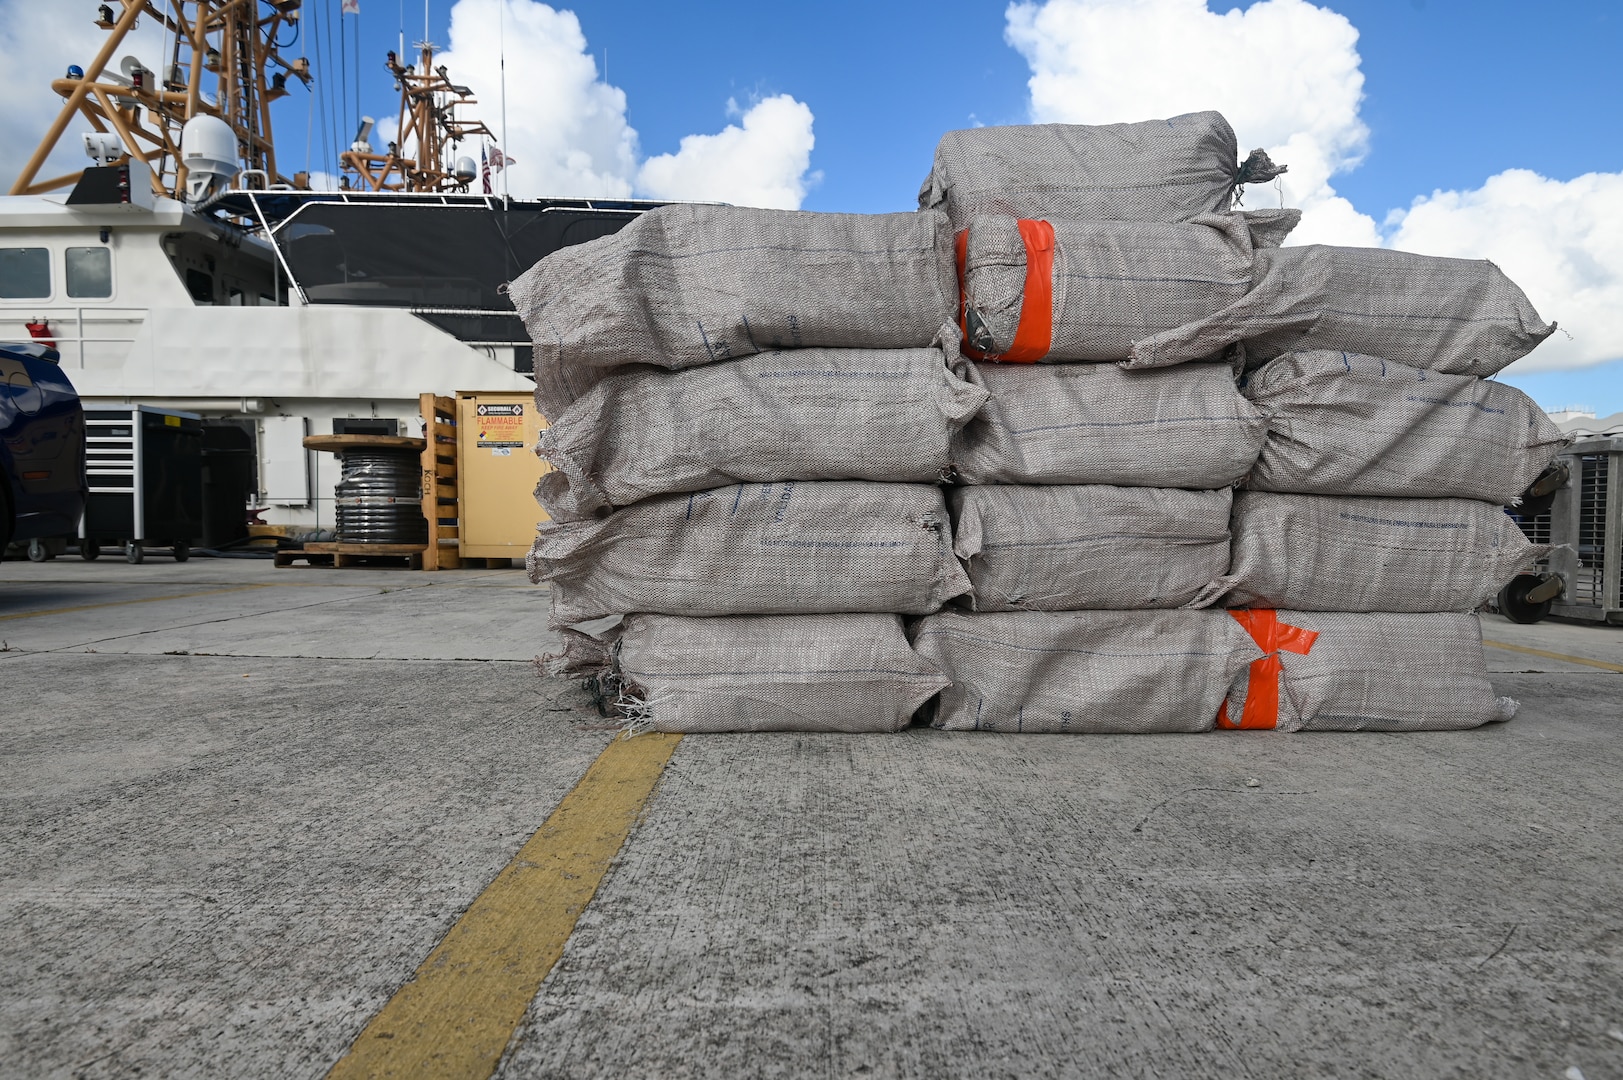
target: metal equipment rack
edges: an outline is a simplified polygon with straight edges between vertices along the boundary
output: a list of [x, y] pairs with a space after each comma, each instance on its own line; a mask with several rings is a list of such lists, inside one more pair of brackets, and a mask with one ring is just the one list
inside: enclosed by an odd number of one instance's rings
[[202, 535], [202, 422], [197, 414], [141, 405], [117, 407], [93, 407], [85, 409], [86, 465], [89, 493], [80, 530], [79, 550], [84, 559], [96, 559], [104, 543], [122, 542], [126, 560], [135, 565], [143, 561], [146, 547], [168, 547], [177, 561], [189, 559], [191, 542]]
[[1499, 610], [1518, 622], [1536, 622], [1547, 614], [1623, 625], [1623, 436], [1582, 439], [1564, 451], [1559, 459], [1567, 465], [1568, 477], [1546, 512], [1517, 520], [1532, 541], [1557, 545], [1539, 567], [1539, 573], [1518, 576], [1500, 595]]

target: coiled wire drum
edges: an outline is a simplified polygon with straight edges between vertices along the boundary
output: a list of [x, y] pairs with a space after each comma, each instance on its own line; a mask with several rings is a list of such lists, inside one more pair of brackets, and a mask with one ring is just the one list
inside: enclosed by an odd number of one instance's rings
[[366, 446], [349, 446], [341, 451], [341, 475], [335, 489], [337, 539], [341, 542], [402, 545], [427, 543], [430, 530], [421, 510], [420, 467], [419, 454], [410, 448]]

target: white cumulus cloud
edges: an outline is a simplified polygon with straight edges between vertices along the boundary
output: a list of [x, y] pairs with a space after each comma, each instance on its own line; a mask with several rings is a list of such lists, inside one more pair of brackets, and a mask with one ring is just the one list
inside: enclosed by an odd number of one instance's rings
[[[655, 199], [710, 200], [763, 208], [798, 209], [815, 177], [807, 177], [813, 143], [813, 114], [808, 106], [785, 93], [759, 101], [742, 114], [739, 125], [730, 124], [718, 134], [684, 136], [678, 152], [649, 158], [639, 170], [637, 188]], [[737, 103], [729, 101], [729, 112], [738, 113]]]
[[[1259, 145], [1291, 170], [1280, 179], [1284, 205], [1303, 208], [1303, 222], [1288, 242], [1385, 246], [1432, 255], [1492, 259], [1523, 287], [1541, 314], [1571, 334], [1558, 333], [1510, 370], [1519, 371], [1578, 367], [1623, 358], [1623, 173], [1597, 173], [1562, 181], [1517, 168], [1495, 175], [1474, 191], [1436, 191], [1377, 222], [1334, 191], [1333, 177], [1360, 164], [1370, 137], [1359, 113], [1363, 92], [1357, 31], [1343, 15], [1303, 0], [1263, 0], [1217, 13], [1202, 0], [1023, 0], [1007, 7], [1006, 35], [1030, 66], [1030, 116], [1033, 122], [1112, 123], [1215, 108], [1225, 114], [1235, 128], [1242, 152]], [[1247, 188], [1248, 206], [1275, 206], [1272, 184]]]
[[[480, 119], [500, 138], [502, 131], [502, 57], [505, 50], [506, 146], [509, 157], [508, 190], [518, 197], [632, 197], [715, 200], [770, 207], [798, 208], [818, 175], [809, 171], [813, 143], [811, 108], [785, 93], [768, 97], [743, 110], [727, 103], [736, 121], [714, 134], [687, 135], [676, 152], [643, 161], [623, 90], [604, 81], [576, 13], [535, 0], [456, 0], [450, 11], [449, 47], [436, 57], [454, 81], [471, 87], [479, 103], [462, 111], [463, 119]], [[63, 103], [49, 85], [75, 63], [87, 68], [108, 37], [93, 21], [94, 6], [32, 0], [0, 0], [0, 95], [8, 104], [0, 116], [0, 144], [11, 149], [0, 160], [0, 193], [9, 188]], [[151, 69], [161, 66], [168, 44], [160, 22], [143, 17], [109, 65], [132, 53]], [[78, 136], [89, 124], [76, 115], [35, 180], [75, 173], [87, 164]], [[371, 141], [379, 149], [399, 136], [396, 116], [380, 116]], [[479, 158], [480, 145], [463, 142], [451, 154]], [[332, 186], [333, 177], [312, 175], [312, 186]]]
[[[1208, 109], [1221, 111], [1235, 128], [1242, 153], [1259, 146], [1290, 168], [1280, 181], [1285, 205], [1300, 207], [1305, 215], [1293, 241], [1372, 245], [1379, 241], [1376, 223], [1334, 192], [1330, 178], [1359, 162], [1367, 148], [1368, 130], [1358, 115], [1364, 88], [1355, 28], [1344, 16], [1302, 0], [1265, 0], [1218, 15], [1202, 0], [1051, 0], [1010, 4], [1007, 13], [1007, 38], [1029, 64], [1032, 121], [1098, 124], [1140, 120]], [[1273, 206], [1279, 201], [1272, 188], [1249, 188], [1248, 205]]]
[[[42, 3], [38, 0], [0, 0], [0, 102], [0, 146], [7, 148], [0, 162], [0, 194], [8, 192], [65, 101], [50, 88], [51, 81], [64, 77], [69, 63], [88, 69], [110, 34], [93, 23], [94, 4]], [[37, 182], [79, 171], [91, 163], [83, 151], [81, 134], [93, 129], [80, 113], [73, 115], [55, 149], [33, 179]], [[108, 70], [117, 74], [122, 57], [133, 54], [148, 68], [157, 69], [164, 59], [164, 39], [161, 25], [154, 19], [143, 17], [108, 64]]]
[[446, 65], [453, 80], [473, 88], [480, 104], [463, 112], [500, 134], [502, 38], [506, 40], [506, 151], [514, 161], [506, 179], [511, 194], [522, 197], [579, 196], [716, 200], [797, 209], [812, 178], [807, 173], [812, 142], [812, 110], [785, 94], [760, 101], [718, 134], [686, 136], [677, 151], [640, 162], [638, 134], [629, 122], [626, 93], [602, 79], [576, 13], [532, 0], [457, 0], [451, 11], [450, 48], [435, 60]]
[[1429, 255], [1491, 259], [1522, 287], [1544, 318], [1558, 321], [1563, 329], [1509, 370], [1516, 372], [1578, 367], [1623, 357], [1623, 173], [1590, 173], [1564, 182], [1515, 168], [1490, 177], [1482, 187], [1471, 191], [1439, 191], [1416, 199], [1409, 209], [1392, 213], [1389, 246]]
[[502, 38], [505, 34], [507, 152], [515, 159], [507, 182], [513, 196], [630, 197], [637, 164], [637, 134], [627, 121], [625, 92], [601, 80], [576, 14], [531, 0], [458, 0], [451, 10], [450, 46], [434, 63], [446, 65], [453, 81], [470, 86], [480, 105], [462, 110], [465, 119], [479, 119], [500, 136]]

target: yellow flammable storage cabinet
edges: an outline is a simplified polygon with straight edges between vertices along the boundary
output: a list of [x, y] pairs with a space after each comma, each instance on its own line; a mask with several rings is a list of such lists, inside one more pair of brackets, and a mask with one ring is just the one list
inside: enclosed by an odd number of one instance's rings
[[459, 554], [468, 558], [524, 558], [534, 542], [538, 522], [547, 520], [547, 515], [535, 500], [533, 491], [541, 474], [550, 468], [532, 452], [546, 423], [535, 407], [533, 395], [523, 391], [474, 392], [461, 390], [456, 394]]

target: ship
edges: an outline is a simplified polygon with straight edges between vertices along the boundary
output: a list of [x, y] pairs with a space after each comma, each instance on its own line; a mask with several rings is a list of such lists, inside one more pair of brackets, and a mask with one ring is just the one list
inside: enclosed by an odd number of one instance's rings
[[[309, 531], [333, 526], [337, 461], [304, 448], [305, 436], [326, 433], [421, 434], [420, 394], [533, 389], [530, 340], [505, 294], [506, 284], [552, 250], [612, 233], [657, 202], [586, 198], [513, 199], [490, 190], [490, 171], [471, 157], [494, 133], [463, 111], [478, 102], [435, 58], [426, 39], [410, 64], [391, 51], [384, 64], [400, 90], [399, 138], [381, 151], [372, 148], [369, 118], [340, 156], [344, 179], [338, 190], [316, 190], [305, 172], [288, 175], [278, 163], [271, 121], [273, 105], [318, 78], [307, 58], [286, 56], [279, 42], [296, 36], [306, 0], [114, 0], [84, 7], [106, 36], [97, 54], [52, 83], [63, 105], [0, 205], [0, 340], [41, 342], [55, 349], [88, 410], [145, 405], [196, 413], [207, 428], [226, 428], [251, 451], [255, 474], [244, 519]], [[160, 20], [166, 51], [155, 66], [123, 48], [141, 18]], [[84, 146], [85, 168], [59, 177], [38, 175], [56, 148], [76, 141]]]

